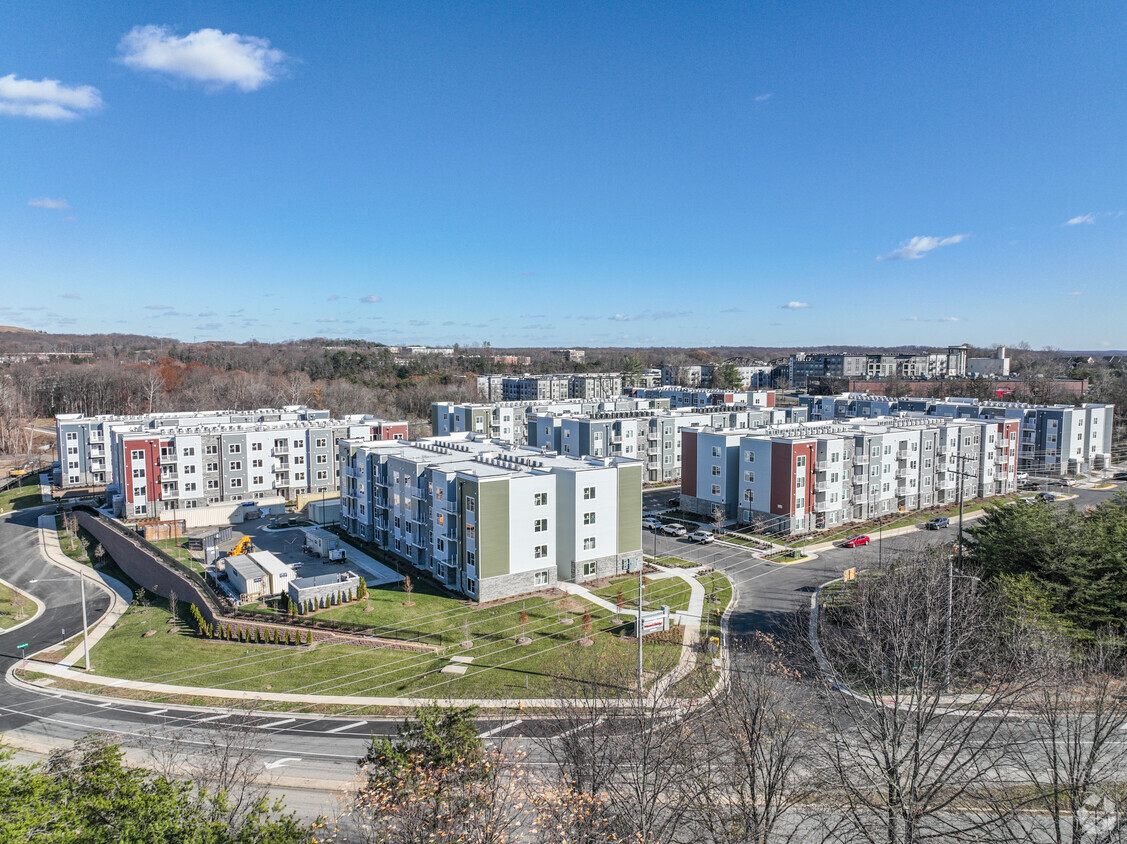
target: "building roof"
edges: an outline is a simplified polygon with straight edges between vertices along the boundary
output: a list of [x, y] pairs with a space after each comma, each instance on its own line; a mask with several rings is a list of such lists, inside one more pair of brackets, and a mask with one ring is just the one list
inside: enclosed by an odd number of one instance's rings
[[325, 574], [302, 577], [292, 581], [291, 585], [299, 589], [303, 589], [346, 582], [353, 579], [359, 579], [355, 573], [351, 572], [341, 574]]
[[249, 582], [264, 577], [264, 571], [245, 555], [237, 555], [224, 558], [224, 567], [228, 572], [235, 571], [244, 581]]
[[294, 573], [293, 569], [269, 551], [255, 551], [244, 555], [250, 560], [259, 568], [266, 573], [274, 577], [282, 576], [293, 577]]

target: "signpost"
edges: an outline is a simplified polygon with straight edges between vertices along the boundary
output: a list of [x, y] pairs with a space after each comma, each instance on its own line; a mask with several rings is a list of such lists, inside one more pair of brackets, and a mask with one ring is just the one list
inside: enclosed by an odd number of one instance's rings
[[22, 643], [16, 647], [21, 650], [21, 659], [24, 659], [26, 656], [26, 649], [29, 645], [29, 643]]

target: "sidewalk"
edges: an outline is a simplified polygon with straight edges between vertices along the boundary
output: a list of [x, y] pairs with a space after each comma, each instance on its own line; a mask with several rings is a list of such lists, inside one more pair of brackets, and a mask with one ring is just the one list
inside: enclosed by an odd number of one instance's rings
[[[52, 563], [86, 580], [110, 594], [110, 605], [106, 612], [87, 634], [90, 649], [112, 628], [126, 611], [133, 598], [131, 590], [123, 583], [90, 567], [80, 564], [66, 556], [59, 545], [55, 514], [46, 514], [38, 517], [40, 549], [43, 557]], [[70, 668], [80, 659], [84, 651], [84, 644], [80, 642], [58, 665]], [[86, 680], [86, 674], [78, 674], [77, 678]]]

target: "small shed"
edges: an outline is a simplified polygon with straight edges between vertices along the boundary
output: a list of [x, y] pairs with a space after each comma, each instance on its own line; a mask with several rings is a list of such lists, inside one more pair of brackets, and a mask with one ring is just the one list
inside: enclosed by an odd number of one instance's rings
[[250, 560], [262, 571], [265, 577], [265, 593], [273, 595], [286, 593], [289, 585], [295, 578], [294, 570], [273, 554], [267, 551], [255, 551], [244, 555]]
[[233, 537], [233, 529], [229, 526], [224, 526], [211, 530], [203, 531], [191, 534], [187, 538], [187, 544], [188, 550], [202, 551], [217, 550], [220, 545], [231, 541]]
[[331, 551], [339, 549], [342, 541], [335, 535], [320, 527], [302, 528], [305, 538], [305, 546], [318, 556], [328, 558]]
[[268, 593], [267, 576], [246, 554], [224, 558], [225, 569], [232, 589], [243, 601], [251, 601], [256, 600]]
[[305, 508], [309, 520], [316, 524], [335, 524], [339, 522], [341, 513], [341, 502], [339, 497], [335, 498], [330, 498], [320, 501], [310, 501]]

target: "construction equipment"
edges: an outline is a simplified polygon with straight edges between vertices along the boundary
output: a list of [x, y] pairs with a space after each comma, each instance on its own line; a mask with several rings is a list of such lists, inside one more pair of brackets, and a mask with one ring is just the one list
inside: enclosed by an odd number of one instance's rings
[[250, 536], [243, 536], [232, 550], [228, 556], [234, 556], [246, 554], [254, 551]]

